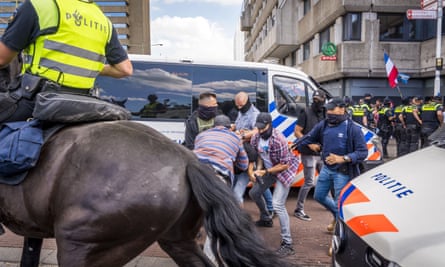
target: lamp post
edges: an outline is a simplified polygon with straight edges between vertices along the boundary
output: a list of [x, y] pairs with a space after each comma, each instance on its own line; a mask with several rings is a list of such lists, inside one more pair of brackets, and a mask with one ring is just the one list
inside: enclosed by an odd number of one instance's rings
[[[156, 44], [151, 44], [152, 47], [157, 46], [158, 46], [162, 47], [163, 45], [163, 43], [154, 43]], [[161, 52], [160, 51], [159, 55], [162, 56]]]

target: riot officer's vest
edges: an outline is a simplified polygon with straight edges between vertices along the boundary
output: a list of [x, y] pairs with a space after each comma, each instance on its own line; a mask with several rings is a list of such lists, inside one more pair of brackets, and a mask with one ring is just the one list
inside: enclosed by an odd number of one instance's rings
[[403, 111], [403, 108], [406, 106], [402, 105], [398, 105], [394, 110], [395, 120], [393, 120], [397, 123], [401, 123], [399, 117], [400, 113], [401, 115]]
[[387, 111], [391, 110], [387, 107], [382, 107], [378, 112], [378, 123], [377, 127], [380, 128], [384, 128], [389, 126], [390, 125], [390, 121], [388, 117], [386, 115]]
[[366, 113], [364, 108], [362, 106], [358, 105], [355, 105], [351, 107], [352, 113], [352, 120], [360, 124], [363, 124], [363, 117], [364, 117]]
[[104, 67], [106, 47], [112, 35], [112, 24], [96, 4], [88, 1], [74, 0], [31, 0], [39, 20], [40, 34], [36, 41], [24, 50], [24, 70], [38, 76], [43, 77], [67, 87], [83, 89], [93, 88], [95, 79]]
[[422, 105], [421, 110], [421, 115], [422, 123], [432, 123], [434, 124], [439, 123], [437, 116], [437, 111], [441, 104], [435, 103], [430, 103]]
[[414, 105], [407, 105], [409, 106], [405, 106], [402, 111], [404, 119], [406, 125], [414, 125], [419, 124], [414, 116], [414, 112], [415, 108], [418, 108]]

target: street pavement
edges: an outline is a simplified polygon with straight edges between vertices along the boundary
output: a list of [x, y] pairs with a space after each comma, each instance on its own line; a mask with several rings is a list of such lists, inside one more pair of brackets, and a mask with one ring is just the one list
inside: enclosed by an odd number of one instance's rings
[[[303, 221], [293, 216], [293, 212], [296, 204], [296, 200], [298, 193], [298, 188], [292, 188], [286, 205], [290, 218], [291, 232], [294, 243], [296, 254], [288, 257], [288, 260], [298, 266], [310, 267], [314, 266], [321, 267], [331, 266], [331, 260], [327, 253], [331, 239], [331, 235], [327, 232], [326, 227], [332, 219], [331, 214], [312, 198], [313, 190], [311, 190], [305, 205], [305, 212], [312, 217], [312, 221]], [[6, 234], [0, 236], [0, 267], [18, 267], [20, 259], [23, 242], [22, 238], [14, 234], [7, 230]], [[148, 248], [132, 261], [124, 267], [175, 267], [177, 266], [159, 246], [155, 243]], [[54, 239], [49, 239], [44, 241], [41, 255], [40, 267], [53, 267], [58, 266], [56, 257], [57, 249]], [[268, 247], [275, 250], [279, 247], [281, 239], [279, 221], [275, 216], [273, 228], [259, 228], [260, 232]], [[259, 216], [258, 209], [246, 194], [245, 199], [244, 207], [251, 215], [253, 220], [257, 220]], [[390, 140], [389, 152], [390, 160], [395, 156], [394, 141]], [[205, 238], [197, 241], [203, 243]]]

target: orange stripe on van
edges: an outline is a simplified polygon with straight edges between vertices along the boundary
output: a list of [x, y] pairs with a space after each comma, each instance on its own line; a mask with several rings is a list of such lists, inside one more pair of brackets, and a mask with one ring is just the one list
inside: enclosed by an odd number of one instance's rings
[[380, 152], [376, 151], [378, 152], [375, 152], [368, 157], [368, 160], [379, 160], [381, 157]]
[[346, 222], [349, 227], [359, 236], [362, 237], [369, 234], [381, 232], [397, 232], [399, 231], [384, 214], [375, 214], [373, 215], [368, 215], [358, 216], [351, 219]]
[[343, 202], [342, 204], [343, 206], [345, 205], [357, 203], [370, 202], [370, 199], [357, 188], [355, 188]]

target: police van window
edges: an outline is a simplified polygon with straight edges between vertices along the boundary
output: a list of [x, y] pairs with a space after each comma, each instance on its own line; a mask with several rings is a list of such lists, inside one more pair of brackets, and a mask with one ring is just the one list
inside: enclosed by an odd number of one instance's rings
[[132, 76], [120, 79], [117, 79], [109, 77], [99, 76], [96, 82], [96, 87], [100, 88], [100, 97], [113, 101], [121, 102], [131, 113], [133, 119], [139, 120], [164, 119], [168, 120], [175, 119], [182, 121], [187, 118], [191, 111], [191, 89], [192, 85], [191, 78], [191, 74], [189, 69], [179, 64], [171, 64], [151, 62], [140, 62], [134, 61], [133, 64], [134, 71]]
[[275, 105], [277, 109], [280, 113], [285, 115], [297, 117], [300, 112], [306, 107], [307, 99], [306, 94], [306, 90], [307, 86], [306, 83], [298, 79], [281, 76], [274, 76], [273, 81], [274, 95]]
[[193, 87], [192, 91], [193, 101], [193, 110], [197, 108], [198, 104], [199, 94], [208, 91], [216, 93], [217, 96], [218, 106], [221, 113], [227, 115], [233, 121], [235, 120], [238, 112], [234, 104], [234, 98], [237, 93], [241, 91], [248, 93], [250, 100], [260, 111], [267, 111], [266, 103], [264, 95], [266, 90], [267, 71], [247, 68], [216, 66], [207, 66], [206, 65], [195, 67], [193, 74]]

